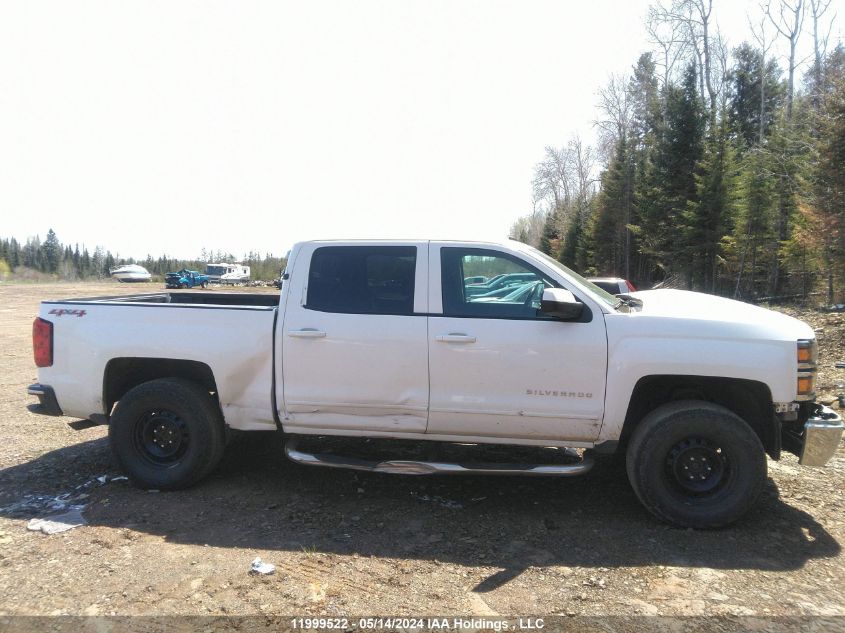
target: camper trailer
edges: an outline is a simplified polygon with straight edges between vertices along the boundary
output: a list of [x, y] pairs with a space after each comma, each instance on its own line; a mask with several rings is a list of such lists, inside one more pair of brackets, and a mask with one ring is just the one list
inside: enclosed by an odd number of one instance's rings
[[241, 264], [233, 263], [218, 263], [207, 265], [206, 273], [210, 281], [223, 284], [234, 284], [243, 283], [250, 280], [250, 267]]

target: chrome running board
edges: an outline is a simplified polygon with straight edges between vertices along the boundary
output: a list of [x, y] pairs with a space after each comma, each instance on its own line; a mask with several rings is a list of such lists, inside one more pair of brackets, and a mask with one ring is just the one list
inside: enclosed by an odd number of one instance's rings
[[285, 444], [285, 454], [291, 460], [299, 464], [395, 474], [418, 475], [447, 474], [502, 475], [537, 476], [573, 476], [585, 474], [594, 466], [594, 459], [586, 452], [578, 462], [570, 464], [520, 464], [498, 463], [454, 463], [430, 461], [393, 460], [377, 462], [351, 457], [329, 454], [309, 453], [297, 450], [298, 438], [291, 438]]

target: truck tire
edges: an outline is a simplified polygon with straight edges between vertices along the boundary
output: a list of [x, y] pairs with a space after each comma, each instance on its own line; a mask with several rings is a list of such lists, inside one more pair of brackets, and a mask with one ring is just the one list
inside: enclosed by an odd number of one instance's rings
[[201, 284], [201, 288], [204, 289], [206, 289], [208, 285], [208, 283], [206, 282], [202, 282]]
[[188, 487], [208, 475], [220, 461], [225, 447], [225, 431], [222, 415], [216, 403], [205, 389], [192, 381], [174, 378], [151, 380], [135, 387], [125, 394], [118, 402], [109, 424], [109, 438], [114, 457], [132, 483], [143, 488], [170, 490]]
[[640, 501], [652, 514], [665, 521], [682, 527], [703, 529], [723, 527], [737, 520], [753, 506], [762, 492], [767, 476], [767, 462], [764, 448], [759, 438], [745, 421], [724, 407], [703, 401], [679, 401], [662, 405], [647, 415], [636, 428], [627, 449], [626, 462], [628, 476], [633, 489]]

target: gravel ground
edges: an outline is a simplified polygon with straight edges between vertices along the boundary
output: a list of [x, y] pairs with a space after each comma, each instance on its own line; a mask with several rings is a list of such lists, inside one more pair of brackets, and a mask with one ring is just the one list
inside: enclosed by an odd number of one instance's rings
[[[638, 503], [617, 460], [602, 460], [588, 476], [568, 480], [504, 478], [414, 478], [306, 468], [285, 461], [277, 437], [253, 434], [230, 447], [219, 470], [192, 490], [168, 493], [141, 492], [120, 479], [102, 484], [96, 476], [118, 477], [109, 453], [105, 429], [31, 414], [25, 388], [36, 376], [30, 349], [30, 323], [42, 298], [132, 293], [137, 287], [103, 283], [0, 285], [0, 614], [147, 614], [335, 614], [448, 615], [543, 614], [594, 615], [845, 615], [845, 506], [845, 444], [825, 469], [799, 468], [794, 456], [770, 464], [770, 479], [761, 502], [747, 518], [731, 528], [709, 532], [675, 529], [655, 521]], [[845, 375], [832, 364], [845, 358], [845, 315], [787, 309], [820, 330], [822, 399], [833, 400]], [[84, 507], [85, 526], [52, 536], [26, 530], [27, 520], [47, 514], [45, 499], [72, 492]], [[258, 556], [278, 567], [272, 576], [249, 575], [250, 562]]]

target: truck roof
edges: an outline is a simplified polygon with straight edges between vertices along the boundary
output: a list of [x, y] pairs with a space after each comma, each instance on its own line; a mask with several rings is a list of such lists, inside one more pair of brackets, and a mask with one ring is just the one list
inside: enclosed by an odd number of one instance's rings
[[382, 244], [386, 245], [400, 243], [451, 242], [455, 243], [500, 246], [504, 246], [517, 249], [530, 248], [530, 246], [512, 238], [502, 239], [492, 239], [460, 238], [451, 237], [447, 238], [439, 237], [407, 237], [405, 238], [379, 238], [367, 239], [363, 238], [347, 239], [334, 238], [328, 239], [315, 239], [298, 241], [296, 244], [340, 244], [359, 245]]

